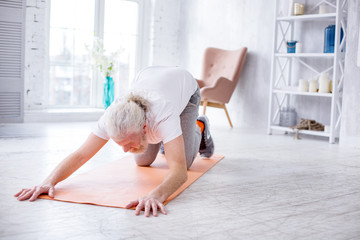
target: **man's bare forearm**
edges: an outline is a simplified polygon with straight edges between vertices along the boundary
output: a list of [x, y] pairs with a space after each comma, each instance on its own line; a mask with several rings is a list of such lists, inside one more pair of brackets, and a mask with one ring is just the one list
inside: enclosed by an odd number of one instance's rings
[[170, 171], [166, 177], [161, 184], [152, 191], [148, 194], [154, 196], [163, 202], [164, 201], [179, 188], [182, 184], [186, 182], [187, 178], [187, 172], [185, 152], [184, 141], [182, 135], [169, 142], [164, 145], [165, 151], [165, 155]]
[[54, 186], [58, 183], [64, 180], [68, 177], [84, 164], [86, 162], [80, 155], [75, 152], [74, 152], [64, 159], [53, 171], [44, 181], [44, 183], [50, 184]]
[[44, 183], [55, 185], [59, 182], [64, 180], [68, 177], [90, 159], [106, 144], [107, 140], [102, 139], [91, 133], [87, 139], [78, 150], [71, 154], [62, 161], [45, 180]]
[[161, 184], [151, 191], [149, 194], [150, 195], [157, 197], [162, 202], [163, 202], [172, 194], [178, 189], [182, 186], [181, 185], [185, 183], [188, 177], [186, 168], [176, 168], [178, 169], [171, 170], [169, 174], [166, 177]]

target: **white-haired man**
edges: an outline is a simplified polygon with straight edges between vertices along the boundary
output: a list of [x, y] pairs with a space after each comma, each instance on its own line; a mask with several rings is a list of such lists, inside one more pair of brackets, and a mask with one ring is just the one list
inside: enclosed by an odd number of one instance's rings
[[97, 126], [80, 148], [63, 160], [54, 170], [43, 183], [30, 189], [23, 189], [15, 195], [20, 201], [28, 199], [33, 202], [40, 194], [47, 193], [50, 197], [54, 197], [55, 185], [68, 177], [92, 157], [111, 139], [121, 146], [125, 152], [133, 152], [136, 163], [140, 166], [150, 166], [155, 159], [163, 142], [163, 149], [169, 168], [169, 173], [162, 183], [142, 198], [136, 199], [128, 204], [127, 208], [136, 207], [135, 214], [139, 215], [141, 210], [145, 211], [145, 216], [149, 216], [151, 210], [155, 217], [159, 208], [162, 214], [166, 214], [163, 202], [187, 180], [187, 170], [193, 162], [198, 152], [203, 157], [210, 157], [214, 151], [214, 145], [209, 130], [209, 123], [205, 116], [198, 117], [198, 110], [200, 102], [200, 91], [195, 79], [186, 71], [177, 67], [148, 67], [140, 72], [132, 85], [130, 93], [125, 98], [118, 98], [105, 112], [98, 122]]

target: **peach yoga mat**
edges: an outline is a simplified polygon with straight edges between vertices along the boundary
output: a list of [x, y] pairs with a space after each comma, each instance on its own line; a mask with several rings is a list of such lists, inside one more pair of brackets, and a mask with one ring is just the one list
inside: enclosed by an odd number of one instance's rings
[[[135, 163], [132, 156], [128, 156], [111, 163], [67, 179], [56, 185], [55, 192], [55, 199], [51, 198], [46, 195], [41, 196], [39, 198], [78, 203], [99, 205], [103, 206], [124, 208], [129, 202], [137, 199], [145, 195], [162, 182], [169, 170], [167, 166], [165, 157], [162, 155], [158, 155], [154, 163], [149, 167], [138, 167]], [[198, 156], [188, 171], [188, 180], [174, 193], [165, 201], [165, 204], [172, 200], [212, 167], [224, 157], [220, 155], [215, 154], [209, 159], [202, 159]]]

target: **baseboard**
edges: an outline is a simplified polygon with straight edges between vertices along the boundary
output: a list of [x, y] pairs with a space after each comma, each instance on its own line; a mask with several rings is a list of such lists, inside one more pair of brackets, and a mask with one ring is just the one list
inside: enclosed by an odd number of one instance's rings
[[97, 121], [101, 117], [104, 112], [104, 109], [94, 108], [87, 108], [85, 109], [57, 109], [37, 110], [25, 111], [24, 116], [24, 122], [72, 122], [93, 121]]

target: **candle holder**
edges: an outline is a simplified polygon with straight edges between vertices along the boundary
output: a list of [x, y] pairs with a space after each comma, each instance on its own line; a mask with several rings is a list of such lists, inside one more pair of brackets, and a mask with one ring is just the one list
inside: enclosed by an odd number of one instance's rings
[[294, 15], [304, 15], [304, 4], [298, 3], [294, 3]]
[[317, 79], [311, 79], [310, 81], [309, 88], [309, 92], [317, 92], [318, 88], [318, 86]]
[[299, 91], [302, 92], [308, 92], [309, 90], [309, 84], [307, 80], [301, 79], [299, 81]]
[[328, 13], [327, 5], [325, 4], [321, 4], [319, 7], [319, 14], [324, 14]]
[[297, 41], [291, 40], [289, 41], [287, 41], [287, 53], [295, 53], [296, 51], [296, 45]]
[[319, 82], [319, 92], [322, 93], [329, 93], [330, 91], [330, 87], [329, 74], [327, 73], [323, 73], [320, 75]]

